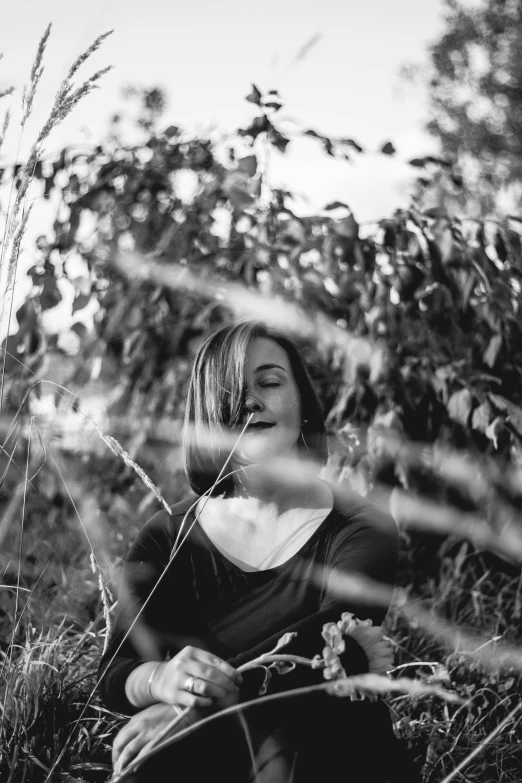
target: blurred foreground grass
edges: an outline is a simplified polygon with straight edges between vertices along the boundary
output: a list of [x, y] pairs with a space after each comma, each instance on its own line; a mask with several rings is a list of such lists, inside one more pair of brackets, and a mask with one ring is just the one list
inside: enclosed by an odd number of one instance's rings
[[[106, 631], [99, 572], [93, 565], [88, 535], [107, 588], [116, 597], [119, 571], [126, 549], [141, 526], [161, 505], [132, 468], [99, 441], [86, 449], [65, 450], [41, 438], [32, 437], [33, 451], [27, 466], [31, 482], [24, 497], [22, 476], [10, 463], [0, 497], [0, 566], [1, 580], [0, 639], [1, 661], [0, 779], [9, 783], [52, 780], [77, 781], [105, 781], [109, 775], [111, 736], [122, 717], [108, 712], [92, 694]], [[519, 782], [522, 765], [522, 729], [518, 710], [493, 739], [489, 736], [519, 704], [522, 666], [520, 619], [522, 600], [520, 554], [513, 550], [513, 559], [473, 544], [462, 531], [437, 530], [420, 514], [413, 520], [406, 503], [395, 502], [394, 510], [402, 536], [397, 591], [385, 625], [396, 650], [394, 677], [411, 676], [452, 691], [466, 699], [466, 705], [450, 705], [432, 696], [386, 696], [398, 736], [408, 742], [427, 783], [442, 782], [473, 749], [480, 750], [454, 780]], [[157, 443], [143, 447], [141, 466], [172, 504], [189, 491], [179, 467], [177, 443], [167, 448]], [[453, 485], [454, 515], [471, 515], [473, 491]], [[28, 453], [14, 448], [14, 462], [24, 469]], [[514, 521], [518, 514], [507, 494], [503, 502]], [[4, 453], [1, 464], [3, 474], [9, 463]], [[423, 500], [422, 491], [409, 494]], [[434, 508], [425, 495], [426, 508]], [[494, 497], [494, 487], [485, 492]]]

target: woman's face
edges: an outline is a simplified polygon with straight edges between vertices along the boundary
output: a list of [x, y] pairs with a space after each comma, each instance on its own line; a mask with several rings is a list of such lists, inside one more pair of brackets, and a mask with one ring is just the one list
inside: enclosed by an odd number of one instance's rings
[[251, 411], [255, 411], [251, 421], [237, 448], [239, 455], [248, 462], [263, 462], [266, 457], [285, 455], [294, 449], [300, 436], [301, 426], [301, 399], [286, 351], [271, 338], [254, 338], [247, 351], [245, 367], [247, 388], [246, 393], [246, 401], [249, 408], [244, 414], [242, 421], [243, 426], [247, 421]]

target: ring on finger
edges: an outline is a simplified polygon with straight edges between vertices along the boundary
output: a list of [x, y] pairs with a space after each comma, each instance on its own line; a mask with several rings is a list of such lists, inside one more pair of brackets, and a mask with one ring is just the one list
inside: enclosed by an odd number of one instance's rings
[[185, 688], [189, 693], [194, 694], [195, 694], [195, 683], [199, 678], [198, 676], [194, 675], [190, 675], [187, 681]]

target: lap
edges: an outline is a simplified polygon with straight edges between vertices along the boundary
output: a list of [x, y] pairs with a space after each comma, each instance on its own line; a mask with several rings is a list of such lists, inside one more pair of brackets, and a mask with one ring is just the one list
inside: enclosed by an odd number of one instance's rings
[[333, 777], [340, 783], [418, 783], [420, 779], [393, 732], [388, 709], [384, 702], [352, 701], [320, 694], [314, 697], [284, 699], [245, 709], [243, 718], [236, 714], [217, 719], [160, 752], [142, 765], [128, 783], [149, 783], [153, 780], [159, 783], [206, 783], [210, 780], [226, 779], [228, 783], [301, 783], [319, 783]]

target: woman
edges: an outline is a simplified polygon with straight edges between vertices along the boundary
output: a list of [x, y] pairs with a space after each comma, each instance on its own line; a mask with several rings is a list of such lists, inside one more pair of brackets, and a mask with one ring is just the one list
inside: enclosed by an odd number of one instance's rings
[[[184, 431], [185, 470], [195, 495], [154, 516], [142, 529], [129, 553], [124, 568], [114, 629], [100, 667], [102, 696], [109, 707], [133, 716], [116, 738], [113, 751], [116, 772], [125, 767], [173, 717], [173, 710], [190, 706], [192, 719], [256, 697], [263, 681], [258, 670], [237, 673], [241, 664], [271, 650], [285, 631], [298, 631], [284, 652], [313, 658], [323, 648], [321, 633], [324, 623], [339, 620], [344, 610], [380, 626], [390, 605], [342, 595], [343, 578], [359, 576], [393, 587], [399, 538], [394, 520], [380, 508], [316, 477], [327, 458], [326, 436], [320, 405], [307, 371], [293, 342], [284, 334], [252, 320], [222, 327], [207, 340], [196, 357], [189, 388]], [[388, 709], [382, 701], [354, 701], [317, 692], [311, 695], [278, 699], [212, 722], [156, 756], [140, 769], [141, 779], [197, 781], [225, 777], [229, 781], [320, 781], [328, 774], [340, 774], [340, 780], [382, 783], [417, 779], [393, 733]], [[321, 682], [323, 672], [300, 667], [287, 676], [273, 676], [268, 693]], [[350, 637], [341, 659], [348, 675], [368, 671], [368, 660], [361, 646]], [[301, 470], [281, 467], [282, 459], [298, 461]], [[166, 776], [167, 758], [173, 772]]]

